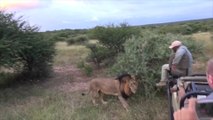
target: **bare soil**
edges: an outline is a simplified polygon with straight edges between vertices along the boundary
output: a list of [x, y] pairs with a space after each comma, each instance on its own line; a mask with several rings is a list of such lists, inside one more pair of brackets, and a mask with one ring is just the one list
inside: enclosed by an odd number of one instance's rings
[[46, 88], [64, 92], [71, 92], [80, 91], [84, 91], [88, 89], [88, 82], [92, 79], [96, 77], [104, 76], [104, 70], [102, 69], [94, 70], [93, 75], [90, 77], [85, 74], [82, 70], [78, 68], [74, 65], [71, 65], [67, 66], [55, 66], [53, 69], [54, 72], [52, 76], [44, 83], [44, 85]]

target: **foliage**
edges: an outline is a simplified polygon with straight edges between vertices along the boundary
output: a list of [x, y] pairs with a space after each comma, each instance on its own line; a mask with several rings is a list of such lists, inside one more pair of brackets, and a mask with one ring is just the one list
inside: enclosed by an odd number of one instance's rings
[[25, 48], [21, 49], [20, 53], [19, 51], [20, 62], [22, 62], [23, 66], [23, 72], [25, 76], [32, 78], [43, 77], [48, 75], [50, 71], [52, 65], [52, 61], [55, 50], [54, 51], [54, 46], [53, 42], [48, 41], [43, 39], [43, 38], [40, 34], [35, 32], [36, 31], [30, 31], [30, 33], [28, 33], [25, 35], [26, 41], [23, 39], [24, 44], [21, 46], [26, 46]]
[[105, 47], [101, 46], [97, 44], [88, 44], [85, 46], [91, 50], [91, 51], [89, 55], [89, 59], [99, 67], [100, 67], [100, 64], [104, 62], [102, 61], [109, 59], [113, 59], [111, 55], [113, 54], [112, 52], [114, 51], [110, 51]]
[[168, 47], [172, 41], [179, 38], [181, 40], [188, 45], [189, 49], [194, 53], [202, 53], [200, 52], [204, 50], [199, 47], [198, 49], [195, 45], [195, 41], [189, 40], [186, 38], [179, 35], [167, 34], [160, 34], [155, 32], [147, 31], [143, 31], [142, 36], [138, 37], [134, 37], [125, 42], [125, 52], [117, 57], [117, 62], [112, 68], [112, 73], [128, 72], [135, 75], [140, 81], [142, 93], [146, 96], [150, 96], [155, 95], [155, 83], [159, 81], [160, 80], [161, 66], [166, 63], [168, 63], [168, 59], [170, 54], [170, 49], [169, 51]]
[[66, 40], [68, 44], [68, 45], [77, 44], [83, 44], [87, 42], [88, 42], [88, 37], [85, 35], [77, 35], [79, 36], [68, 38], [70, 39]]
[[190, 37], [185, 37], [182, 41], [184, 45], [186, 45], [191, 52], [193, 56], [193, 57], [195, 60], [200, 58], [204, 57], [204, 49], [205, 47], [203, 42], [201, 41], [197, 41]]
[[65, 41], [69, 44], [67, 45], [71, 45], [75, 44], [75, 39], [74, 38], [70, 38]]
[[77, 67], [81, 69], [85, 72], [87, 76], [91, 76], [93, 72], [93, 70], [92, 66], [88, 64], [83, 61], [80, 61], [77, 65]]
[[93, 38], [98, 39], [99, 43], [99, 44], [92, 47], [92, 46], [87, 47], [92, 50], [91, 51], [90, 58], [92, 58], [94, 62], [98, 64], [96, 65], [100, 65], [102, 61], [109, 61], [105, 64], [113, 63], [114, 57], [117, 56], [118, 53], [123, 52], [124, 52], [124, 47], [123, 45], [127, 39], [131, 38], [134, 34], [135, 35], [139, 34], [139, 30], [135, 28], [129, 26], [125, 23], [119, 24], [121, 25], [116, 26], [112, 24], [104, 27], [102, 26], [98, 26], [94, 28], [93, 33]]
[[14, 78], [14, 74], [13, 76], [12, 73], [4, 72], [0, 72], [0, 87], [1, 87], [7, 84], [10, 84], [10, 81], [11, 83]]
[[124, 51], [124, 47], [123, 45], [127, 39], [131, 38], [134, 35], [138, 34], [140, 32], [137, 29], [133, 28], [132, 28], [125, 23], [123, 23], [118, 26], [113, 25], [109, 25], [105, 27], [101, 27], [99, 26], [95, 28], [94, 29], [94, 34], [95, 38], [99, 40], [100, 44], [107, 48], [107, 49], [111, 51], [115, 51], [115, 53], [123, 52]]
[[159, 32], [164, 33], [173, 33], [185, 35], [189, 35], [194, 33], [201, 32], [213, 31], [213, 19], [206, 19], [202, 20], [188, 21], [178, 22], [170, 23], [154, 25], [146, 26], [146, 28], [153, 29], [157, 29]]
[[42, 32], [43, 36], [44, 34], [45, 39], [49, 39], [49, 40], [57, 42], [58, 41], [64, 41], [80, 36], [84, 35], [82, 36], [88, 36], [88, 31], [90, 30], [84, 29], [73, 29], [75, 30], [69, 29], [61, 29], [63, 30], [58, 30], [50, 31]]
[[[168, 23], [156, 24], [137, 26], [127, 26], [127, 24], [123, 23], [123, 24], [132, 29], [143, 29], [156, 30], [162, 33], [168, 33], [179, 34], [188, 35], [193, 33], [202, 32], [213, 31], [213, 19], [211, 18], [209, 19], [205, 19], [195, 20], [176, 22]], [[98, 28], [104, 28], [106, 29], [110, 27], [113, 28], [121, 27], [123, 25], [114, 26], [116, 25], [109, 25], [104, 27], [102, 26], [98, 26], [92, 29], [66, 29], [50, 31], [42, 32], [45, 36], [45, 39], [49, 39], [53, 41], [62, 41], [75, 37], [79, 35], [84, 35], [88, 36], [89, 39], [96, 39], [97, 37], [95, 33], [94, 35], [94, 31], [96, 31], [98, 35], [99, 33]]]
[[76, 37], [76, 42], [79, 43], [83, 43], [87, 41], [88, 41], [88, 39], [86, 35], [80, 35]]
[[[21, 34], [21, 31], [18, 31], [19, 27], [18, 24], [19, 20], [15, 21], [16, 20], [12, 20], [13, 16], [13, 14], [3, 14], [5, 13], [0, 11], [0, 66], [10, 66], [16, 61], [17, 57], [13, 55], [15, 51], [15, 47], [16, 49], [18, 46], [18, 42], [17, 42], [19, 34]], [[25, 24], [25, 22], [20, 22], [20, 27], [22, 27], [21, 25]]]
[[0, 66], [11, 67], [17, 71], [19, 71], [24, 77], [28, 77], [32, 78], [37, 77], [41, 77], [45, 76], [49, 73], [48, 71], [51, 66], [52, 59], [54, 54], [54, 46], [53, 42], [50, 42], [44, 39], [44, 37], [39, 33], [38, 32], [38, 27], [34, 26], [30, 26], [26, 21], [22, 20], [22, 16], [17, 19], [14, 18], [14, 14], [10, 13], [7, 13], [0, 11]]

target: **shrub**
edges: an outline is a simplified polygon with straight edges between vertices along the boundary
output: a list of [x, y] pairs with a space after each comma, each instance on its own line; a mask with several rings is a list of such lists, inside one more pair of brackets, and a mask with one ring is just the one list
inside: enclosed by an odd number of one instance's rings
[[95, 38], [99, 40], [100, 44], [107, 48], [108, 50], [115, 51], [115, 53], [123, 52], [124, 51], [124, 47], [123, 45], [127, 39], [131, 38], [134, 34], [135, 35], [139, 34], [139, 30], [132, 27], [129, 27], [128, 24], [124, 23], [123, 23], [118, 26], [113, 25], [109, 25], [105, 27], [103, 27], [99, 26], [95, 28], [93, 32], [95, 37]]
[[57, 35], [60, 37], [67, 38], [69, 35], [69, 33], [67, 32], [61, 32]]
[[195, 41], [193, 38], [189, 37], [185, 37], [182, 41], [184, 45], [186, 45], [191, 52], [193, 56], [194, 59], [196, 60], [196, 59], [204, 57], [204, 48], [205, 46], [203, 42], [201, 41]]
[[52, 60], [54, 53], [54, 43], [44, 39], [44, 36], [40, 33], [38, 31], [38, 27], [34, 26], [30, 26], [27, 22], [22, 20], [21, 17], [17, 19], [14, 19], [14, 14], [2, 12], [0, 10], [0, 62], [0, 66], [10, 67], [17, 70], [21, 72], [23, 77], [29, 78], [42, 77], [47, 76], [51, 67]]
[[67, 40], [66, 41], [68, 44], [69, 45], [75, 44], [75, 39], [74, 38], [70, 38]]
[[117, 56], [118, 53], [123, 52], [124, 52], [124, 47], [123, 45], [127, 39], [131, 38], [134, 35], [138, 35], [140, 30], [132, 27], [130, 27], [125, 23], [124, 23], [117, 26], [113, 25], [109, 25], [104, 27], [102, 26], [97, 26], [93, 31], [93, 38], [98, 39], [99, 43], [99, 45], [91, 48], [90, 46], [89, 49], [91, 49], [92, 54], [91, 52], [90, 58], [92, 58], [96, 63], [101, 64], [102, 60], [103, 61], [107, 62], [104, 64], [110, 64], [114, 62], [114, 57]]
[[88, 41], [88, 37], [85, 35], [80, 35], [76, 37], [75, 40], [76, 43], [84, 43]]
[[105, 60], [109, 59], [113, 59], [111, 55], [114, 54], [106, 48], [97, 44], [88, 44], [85, 46], [91, 50], [91, 51], [89, 55], [89, 59], [93, 60], [91, 61], [94, 62], [99, 68], [100, 66], [100, 64]]
[[79, 36], [68, 38], [70, 39], [66, 40], [68, 44], [68, 45], [77, 44], [83, 44], [88, 42], [88, 37], [85, 35], [79, 35]]
[[194, 46], [193, 50], [192, 48], [192, 53], [200, 53], [203, 49], [195, 47], [196, 41], [188, 40], [185, 38], [179, 35], [167, 34], [159, 34], [154, 32], [148, 31], [144, 31], [140, 37], [133, 37], [127, 41], [126, 42], [124, 46], [125, 46], [125, 52], [117, 57], [117, 62], [113, 66], [111, 71], [116, 74], [120, 73], [121, 72], [128, 72], [135, 75], [140, 81], [140, 89], [144, 92], [140, 92], [144, 95], [149, 97], [155, 95], [156, 91], [155, 88], [155, 83], [159, 81], [160, 79], [161, 67], [163, 64], [168, 63], [168, 59], [170, 54], [170, 51], [168, 47], [170, 45], [173, 40], [178, 38], [184, 41], [184, 44], [186, 40], [187, 45], [192, 44], [189, 47], [190, 51], [192, 46]]
[[93, 72], [93, 68], [88, 64], [87, 64], [83, 61], [82, 61], [78, 63], [77, 66], [79, 68], [84, 71], [87, 76], [91, 76]]
[[0, 87], [10, 84], [14, 78], [13, 77], [14, 75], [12, 73], [0, 72]]

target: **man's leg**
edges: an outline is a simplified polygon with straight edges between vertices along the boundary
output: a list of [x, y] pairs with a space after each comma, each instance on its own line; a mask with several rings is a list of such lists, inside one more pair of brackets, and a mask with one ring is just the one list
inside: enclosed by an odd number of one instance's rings
[[167, 78], [169, 69], [169, 64], [164, 64], [162, 67], [161, 74], [161, 78], [160, 82], [156, 84], [157, 87], [161, 87], [166, 85], [166, 81], [169, 79]]

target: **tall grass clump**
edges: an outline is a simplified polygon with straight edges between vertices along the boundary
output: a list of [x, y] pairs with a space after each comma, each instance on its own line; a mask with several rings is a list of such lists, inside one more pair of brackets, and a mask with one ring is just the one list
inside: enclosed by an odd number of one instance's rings
[[197, 47], [197, 45], [196, 41], [192, 40], [188, 40], [188, 38], [182, 37], [184, 36], [169, 34], [160, 34], [155, 32], [149, 31], [143, 31], [142, 35], [139, 37], [133, 37], [125, 42], [124, 47], [125, 52], [117, 57], [117, 61], [112, 68], [112, 72], [115, 73], [124, 72], [128, 72], [137, 76], [137, 77], [140, 81], [140, 90], [143, 95], [149, 97], [155, 95], [155, 83], [159, 81], [160, 80], [161, 66], [166, 63], [168, 63], [168, 61], [171, 51], [168, 47], [171, 43], [173, 40], [178, 39], [182, 41], [187, 45], [192, 52], [192, 54], [197, 53], [195, 54], [202, 53], [203, 49], [202, 47]]

